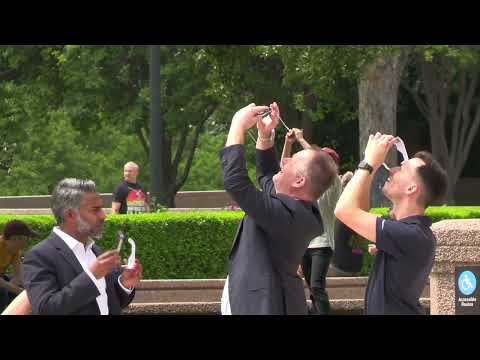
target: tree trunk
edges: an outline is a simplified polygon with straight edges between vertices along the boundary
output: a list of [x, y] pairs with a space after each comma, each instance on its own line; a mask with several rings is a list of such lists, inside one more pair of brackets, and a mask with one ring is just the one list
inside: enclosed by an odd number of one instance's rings
[[[301, 127], [303, 130], [304, 137], [313, 141], [313, 128], [314, 130], [313, 122], [311, 118], [307, 113], [303, 113], [301, 120]], [[312, 94], [308, 88], [305, 88], [304, 91], [305, 103], [306, 107], [310, 109], [311, 111], [315, 111], [317, 100], [314, 94]]]
[[[167, 136], [166, 132], [162, 133], [163, 138], [162, 159], [162, 169], [161, 169], [162, 183], [166, 185], [159, 194], [157, 202], [168, 208], [175, 208], [175, 197], [177, 193], [187, 180], [193, 161], [198, 144], [199, 138], [204, 129], [204, 125], [208, 118], [213, 114], [217, 107], [217, 104], [212, 104], [205, 112], [202, 117], [197, 119], [193, 133], [189, 130], [189, 126], [185, 126], [181, 132], [175, 152], [173, 155], [173, 144], [172, 139]], [[182, 173], [179, 173], [180, 163], [183, 159], [185, 165]]]
[[[479, 80], [480, 74], [478, 68], [461, 66], [457, 68], [458, 64], [451, 62], [446, 56], [438, 56], [432, 61], [427, 61], [424, 57], [418, 56], [416, 63], [420, 71], [423, 89], [423, 94], [405, 82], [404, 87], [410, 92], [421, 113], [428, 121], [431, 143], [431, 151], [434, 156], [446, 170], [449, 178], [446, 200], [452, 206], [455, 202], [454, 197], [457, 183], [468, 158], [474, 138], [480, 126], [480, 105], [475, 102], [476, 95], [478, 91]], [[451, 128], [449, 141], [447, 141], [447, 128]], [[449, 108], [455, 112], [448, 113]], [[452, 89], [456, 89], [454, 94]]]
[[[408, 47], [405, 47], [400, 53], [377, 59], [375, 63], [368, 65], [359, 83], [359, 129], [360, 159], [364, 158], [364, 151], [370, 134], [380, 133], [396, 135], [397, 96], [402, 73], [408, 58]], [[374, 177], [371, 192], [371, 207], [389, 207], [390, 203], [382, 193], [382, 188], [385, 181], [389, 174], [382, 166]], [[393, 165], [397, 165], [397, 154], [393, 150], [387, 157], [387, 164]]]
[[165, 207], [170, 208], [176, 208], [175, 201], [176, 192], [172, 191], [168, 191], [168, 192], [162, 194], [161, 200], [160, 202], [162, 205], [163, 203]]
[[309, 142], [312, 142], [313, 136], [313, 123], [310, 117], [305, 114], [303, 114], [301, 122], [301, 127], [303, 130], [304, 137], [305, 139], [309, 139]]

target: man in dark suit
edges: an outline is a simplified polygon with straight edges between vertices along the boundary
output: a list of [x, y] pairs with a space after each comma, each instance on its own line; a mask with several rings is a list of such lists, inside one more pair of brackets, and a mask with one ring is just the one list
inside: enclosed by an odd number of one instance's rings
[[134, 296], [134, 289], [142, 277], [142, 265], [137, 261], [132, 269], [125, 269], [122, 273], [119, 253], [115, 251], [102, 252], [92, 239], [99, 239], [102, 234], [105, 217], [102, 207], [102, 199], [96, 191], [95, 182], [88, 180], [64, 179], [57, 186], [52, 195], [52, 209], [58, 224], [46, 240], [42, 241], [26, 254], [23, 264], [24, 281], [33, 314], [48, 315], [116, 315], [131, 302]]
[[[316, 200], [332, 183], [337, 173], [337, 168], [331, 157], [315, 147], [298, 152], [291, 158], [285, 158], [280, 171], [274, 147], [274, 130], [279, 120], [279, 110], [277, 104], [272, 103], [270, 116], [263, 118], [261, 114], [270, 108], [252, 104], [238, 111], [233, 118], [226, 145], [220, 152], [222, 171], [225, 189], [246, 213], [239, 226], [229, 258], [229, 273], [222, 297], [222, 314], [261, 314], [270, 315], [307, 314], [307, 309], [303, 283], [297, 273], [297, 269], [311, 239], [323, 233], [323, 227]], [[263, 191], [258, 191], [249, 179], [244, 156], [245, 131], [255, 125], [259, 128], [256, 146], [257, 178]]]

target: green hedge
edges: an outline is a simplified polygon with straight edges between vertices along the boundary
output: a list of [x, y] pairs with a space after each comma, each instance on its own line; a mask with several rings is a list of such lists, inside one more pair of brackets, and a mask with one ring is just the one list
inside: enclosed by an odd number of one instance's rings
[[[149, 279], [197, 279], [222, 278], [226, 277], [228, 256], [238, 224], [244, 213], [237, 211], [195, 212], [163, 212], [154, 214], [107, 216], [104, 238], [98, 242], [103, 249], [110, 249], [116, 247], [115, 232], [120, 229], [124, 231], [126, 235], [134, 239], [137, 245], [137, 256], [144, 265], [144, 278]], [[445, 219], [453, 219], [480, 218], [480, 207], [436, 207], [428, 209], [427, 213], [435, 222]], [[44, 238], [49, 234], [54, 224], [53, 216], [39, 216], [0, 216], [0, 230], [8, 220], [17, 219], [23, 220], [42, 236], [36, 240], [30, 246]], [[363, 275], [367, 275], [373, 258], [367, 253], [367, 242], [362, 244], [365, 251], [364, 266], [362, 270]], [[122, 257], [127, 259], [130, 245], [126, 244], [122, 252]], [[388, 209], [372, 209], [373, 214], [387, 214]]]
[[[184, 279], [223, 278], [227, 272], [227, 264], [228, 256], [236, 229], [244, 213], [236, 211], [229, 211], [207, 212], [201, 211], [184, 213], [176, 212], [164, 212], [153, 214], [108, 216], [105, 226], [104, 237], [97, 243], [104, 249], [111, 249], [116, 247], [115, 232], [120, 229], [125, 232], [126, 236], [135, 240], [137, 247], [137, 255], [144, 267], [144, 279]], [[47, 237], [55, 223], [53, 216], [0, 216], [0, 230], [8, 220], [16, 219], [23, 220], [42, 236], [34, 240], [29, 247]], [[127, 258], [130, 250], [129, 244], [125, 243], [122, 252], [122, 258]]]

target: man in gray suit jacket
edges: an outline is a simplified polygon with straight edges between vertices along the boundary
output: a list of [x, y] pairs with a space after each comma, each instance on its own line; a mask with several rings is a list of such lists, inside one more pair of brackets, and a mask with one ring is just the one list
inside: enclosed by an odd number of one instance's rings
[[52, 209], [58, 224], [47, 239], [38, 244], [27, 253], [23, 263], [24, 283], [33, 314], [50, 315], [118, 315], [134, 298], [134, 289], [142, 277], [142, 267], [137, 260], [133, 268], [122, 271], [118, 251], [103, 252], [91, 238], [99, 239], [102, 233], [105, 216], [102, 207], [102, 201], [96, 190], [94, 182], [89, 180], [65, 179], [58, 184], [52, 195]]
[[[285, 158], [280, 171], [274, 147], [274, 130], [278, 123], [280, 114], [277, 104], [272, 103], [270, 116], [263, 118], [261, 114], [267, 111], [269, 107], [252, 104], [238, 111], [233, 118], [226, 145], [220, 152], [222, 171], [225, 189], [246, 213], [239, 226], [229, 258], [229, 273], [222, 297], [222, 314], [261, 314], [270, 315], [307, 314], [306, 302], [302, 280], [297, 274], [298, 267], [311, 239], [323, 233], [323, 224], [315, 201], [332, 184], [337, 172], [337, 167], [332, 158], [316, 147], [298, 152], [291, 158]], [[249, 179], [244, 156], [245, 131], [255, 125], [259, 128], [256, 146], [257, 178], [263, 191], [258, 191]]]

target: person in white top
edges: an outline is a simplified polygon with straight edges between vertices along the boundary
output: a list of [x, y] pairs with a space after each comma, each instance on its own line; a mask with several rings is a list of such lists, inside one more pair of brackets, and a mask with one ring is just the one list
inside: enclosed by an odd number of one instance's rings
[[[135, 265], [122, 271], [119, 253], [115, 250], [103, 252], [92, 239], [101, 239], [106, 216], [102, 208], [102, 200], [96, 189], [95, 183], [90, 180], [64, 179], [56, 187], [52, 195], [52, 210], [58, 224], [47, 239], [38, 244], [27, 253], [22, 265], [27, 299], [31, 303], [32, 314], [51, 315], [65, 315], [69, 314], [86, 315], [118, 315], [132, 300], [135, 294], [134, 289], [142, 277], [142, 266], [137, 259]], [[24, 303], [21, 308], [25, 309]]]

